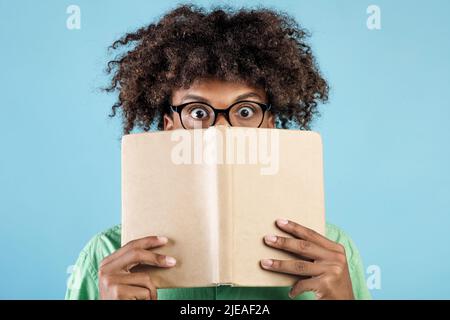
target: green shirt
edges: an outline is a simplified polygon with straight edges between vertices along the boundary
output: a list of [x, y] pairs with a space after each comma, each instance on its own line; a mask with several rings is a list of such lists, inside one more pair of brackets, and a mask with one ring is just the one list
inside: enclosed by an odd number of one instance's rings
[[[100, 264], [103, 259], [121, 247], [121, 226], [117, 225], [93, 237], [87, 244], [81, 252], [70, 276], [67, 284], [66, 299], [99, 299], [98, 282], [98, 269]], [[180, 288], [158, 289], [158, 299], [202, 299], [206, 300], [215, 299], [251, 299], [258, 300], [269, 299], [278, 300], [289, 299], [288, 294], [290, 287], [241, 287], [220, 286], [216, 287], [194, 288]], [[371, 299], [371, 296], [367, 288], [362, 260], [356, 247], [352, 240], [339, 228], [330, 224], [326, 224], [326, 234], [327, 238], [341, 244], [345, 247], [354, 295], [356, 299]], [[313, 292], [307, 292], [296, 297], [297, 300], [311, 299], [315, 298]]]

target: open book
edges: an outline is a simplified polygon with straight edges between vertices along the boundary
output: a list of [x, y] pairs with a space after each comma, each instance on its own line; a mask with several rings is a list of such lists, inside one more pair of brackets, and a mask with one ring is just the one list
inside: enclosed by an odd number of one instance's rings
[[206, 129], [163, 131], [125, 135], [122, 140], [122, 246], [132, 240], [151, 235], [167, 236], [170, 242], [162, 247], [151, 250], [177, 258], [177, 265], [169, 269], [150, 267], [153, 281], [160, 288], [183, 287], [201, 287], [227, 284], [237, 286], [288, 286], [293, 284], [296, 277], [264, 270], [260, 266], [260, 260], [265, 258], [284, 259], [295, 259], [295, 255], [265, 246], [263, 239], [265, 235], [272, 234], [290, 236], [276, 227], [275, 222], [277, 218], [289, 219], [324, 234], [325, 226], [322, 151], [320, 134], [310, 131], [216, 126]]

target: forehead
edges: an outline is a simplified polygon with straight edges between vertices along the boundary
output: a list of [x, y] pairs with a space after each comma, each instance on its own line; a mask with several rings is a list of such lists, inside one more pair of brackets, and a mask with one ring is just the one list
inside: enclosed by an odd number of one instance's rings
[[243, 94], [252, 92], [258, 94], [262, 99], [266, 100], [266, 92], [261, 88], [255, 87], [242, 82], [235, 82], [216, 79], [200, 79], [202, 80], [197, 80], [187, 89], [182, 88], [173, 90], [172, 93], [172, 101], [175, 103], [181, 101], [183, 97], [189, 94], [193, 94], [201, 96], [210, 101], [231, 101], [236, 97]]

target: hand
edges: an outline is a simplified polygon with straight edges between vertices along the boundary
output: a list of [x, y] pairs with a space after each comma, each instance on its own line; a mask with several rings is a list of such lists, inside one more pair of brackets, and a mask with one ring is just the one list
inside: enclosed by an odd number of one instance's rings
[[295, 238], [276, 236], [265, 236], [264, 240], [267, 245], [274, 248], [290, 252], [298, 255], [299, 260], [283, 260], [267, 259], [261, 260], [261, 265], [264, 269], [276, 272], [298, 275], [300, 279], [294, 284], [289, 293], [289, 297], [293, 298], [306, 291], [311, 291], [315, 293], [317, 299], [354, 299], [351, 280], [349, 273], [345, 251], [343, 246], [330, 240], [314, 231], [291, 221], [280, 219], [275, 222], [279, 228], [295, 237]]
[[123, 300], [157, 300], [157, 291], [152, 281], [149, 272], [130, 272], [130, 269], [138, 265], [147, 265], [166, 268], [167, 267], [172, 267], [177, 263], [174, 258], [154, 253], [149, 250], [150, 249], [162, 246], [168, 242], [168, 238], [162, 237], [151, 236], [132, 241], [104, 259], [101, 263], [98, 274], [100, 298], [112, 300], [118, 299]]

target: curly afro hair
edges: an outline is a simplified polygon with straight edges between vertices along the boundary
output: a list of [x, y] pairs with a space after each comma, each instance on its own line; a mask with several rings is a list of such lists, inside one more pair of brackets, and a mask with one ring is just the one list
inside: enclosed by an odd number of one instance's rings
[[190, 4], [184, 4], [165, 14], [158, 22], [126, 34], [111, 45], [109, 50], [127, 49], [107, 64], [106, 73], [111, 76], [111, 81], [104, 90], [108, 92], [119, 92], [118, 98], [112, 108], [112, 118], [119, 110], [122, 115], [124, 134], [130, 133], [135, 127], [148, 132], [154, 122], [159, 130], [163, 127], [162, 115], [170, 112], [169, 107], [172, 90], [176, 88], [188, 88], [196, 79], [212, 77], [227, 81], [236, 81], [263, 88], [267, 94], [272, 111], [282, 128], [286, 128], [291, 121], [297, 122], [301, 129], [308, 129], [313, 116], [317, 113], [317, 102], [326, 102], [328, 98], [328, 84], [321, 75], [309, 46], [304, 40], [310, 35], [288, 14], [265, 8], [234, 10], [228, 7], [216, 7], [207, 12], [203, 8]]

